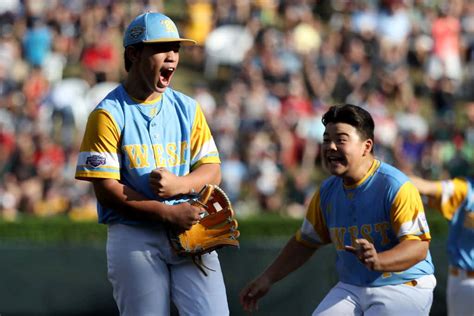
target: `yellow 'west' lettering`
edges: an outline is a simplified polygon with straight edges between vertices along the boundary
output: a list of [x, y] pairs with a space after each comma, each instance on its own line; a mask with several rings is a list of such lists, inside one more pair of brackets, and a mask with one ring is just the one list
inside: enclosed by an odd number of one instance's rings
[[187, 141], [183, 141], [182, 143], [181, 141], [180, 158], [180, 165], [184, 165], [186, 162], [186, 157], [185, 153], [188, 148], [188, 143]]
[[343, 250], [344, 248], [344, 237], [346, 230], [344, 227], [339, 228], [335, 227], [330, 229], [331, 238], [336, 248], [336, 250]]
[[168, 156], [167, 163], [168, 161], [168, 166], [176, 166], [178, 163], [179, 159], [177, 155], [177, 148], [176, 143], [168, 143], [166, 147], [166, 152]]
[[149, 167], [148, 156], [148, 146], [145, 144], [134, 144], [130, 145], [127, 145], [123, 146], [124, 149], [130, 161], [130, 163], [129, 168], [133, 169], [136, 168], [140, 168]]
[[355, 246], [355, 239], [359, 238], [358, 237], [359, 230], [357, 226], [351, 226], [348, 228], [349, 234], [350, 232], [351, 241], [351, 245], [354, 246]]
[[162, 144], [154, 144], [153, 147], [153, 151], [155, 159], [156, 165], [156, 167], [166, 167], [166, 162], [163, 156], [164, 156], [164, 149]]
[[365, 224], [360, 227], [360, 232], [362, 236], [362, 237], [372, 243], [374, 243], [373, 239], [371, 235], [372, 230], [372, 226], [369, 224]]
[[390, 241], [388, 237], [387, 231], [390, 229], [390, 224], [387, 222], [383, 222], [381, 223], [377, 223], [373, 226], [375, 226], [375, 231], [380, 233], [382, 238], [381, 243], [382, 247], [384, 245], [387, 245]]

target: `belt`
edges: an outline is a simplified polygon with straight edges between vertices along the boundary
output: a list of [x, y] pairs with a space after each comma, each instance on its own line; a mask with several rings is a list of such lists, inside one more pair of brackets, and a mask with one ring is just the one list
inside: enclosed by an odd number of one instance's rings
[[474, 271], [464, 270], [460, 268], [454, 266], [450, 266], [450, 268], [449, 270], [451, 275], [456, 276], [464, 276], [468, 278], [474, 278]]
[[415, 280], [410, 280], [412, 281], [409, 281], [402, 284], [414, 287], [419, 283]]

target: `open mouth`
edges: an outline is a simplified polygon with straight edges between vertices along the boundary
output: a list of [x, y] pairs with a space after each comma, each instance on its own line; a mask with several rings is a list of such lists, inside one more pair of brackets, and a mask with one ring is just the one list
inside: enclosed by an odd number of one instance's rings
[[160, 81], [162, 85], [166, 87], [167, 86], [169, 85], [171, 78], [175, 70], [175, 68], [173, 67], [165, 67], [161, 69], [160, 74]]
[[340, 164], [344, 162], [345, 161], [342, 157], [332, 156], [328, 156], [326, 159], [328, 163], [333, 164]]

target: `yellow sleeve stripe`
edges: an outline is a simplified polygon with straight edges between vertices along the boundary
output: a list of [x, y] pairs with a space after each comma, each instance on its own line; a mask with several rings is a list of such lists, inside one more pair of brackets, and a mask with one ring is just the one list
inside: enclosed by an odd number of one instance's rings
[[446, 219], [451, 220], [454, 214], [466, 198], [468, 193], [468, 184], [466, 180], [462, 178], [455, 178], [451, 180], [446, 180], [441, 182], [442, 187], [442, 191], [440, 205], [438, 208]]
[[209, 156], [214, 157], [218, 159], [218, 152], [217, 147], [213, 139], [211, 138], [210, 140], [202, 144], [197, 152], [194, 152], [194, 154], [192, 158], [192, 164], [194, 164], [199, 161]]
[[118, 173], [113, 172], [93, 171], [79, 171], [77, 172], [76, 173], [75, 178], [81, 180], [89, 180], [92, 178], [100, 178], [113, 179], [120, 180], [120, 174]]
[[213, 163], [220, 164], [220, 159], [217, 157], [209, 157], [202, 159], [197, 162], [196, 164], [192, 165], [191, 170], [193, 170], [200, 166], [204, 164], [211, 164]]
[[402, 236], [398, 239], [401, 241], [408, 240], [416, 240], [429, 241], [431, 240], [431, 236], [430, 233], [426, 233], [418, 236], [412, 235], [408, 235]]
[[420, 194], [414, 185], [409, 181], [408, 181], [402, 185], [394, 199], [391, 210], [391, 220], [394, 231], [399, 239], [403, 238], [403, 236], [412, 235], [421, 238], [429, 238], [429, 229], [424, 210]]
[[205, 117], [199, 104], [197, 104], [196, 109], [196, 114], [192, 129], [191, 140], [191, 150], [192, 160], [191, 164], [193, 165], [199, 162], [206, 157], [217, 157], [219, 160], [218, 150], [213, 138]]

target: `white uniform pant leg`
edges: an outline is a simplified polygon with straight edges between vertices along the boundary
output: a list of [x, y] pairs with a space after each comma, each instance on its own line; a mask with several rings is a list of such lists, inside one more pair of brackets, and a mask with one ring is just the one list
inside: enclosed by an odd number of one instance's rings
[[474, 278], [466, 276], [465, 274], [461, 273], [458, 275], [452, 275], [448, 270], [447, 299], [448, 316], [456, 316], [460, 315], [473, 316], [474, 314], [473, 300], [474, 298]]
[[364, 311], [364, 316], [390, 316], [394, 315], [415, 316], [429, 316], [433, 300], [433, 292], [436, 285], [436, 280], [434, 275], [426, 275], [416, 280], [418, 285], [414, 286], [402, 284], [400, 285], [391, 285], [373, 288], [369, 288], [367, 298], [371, 305], [366, 307]]
[[194, 315], [219, 316], [229, 315], [229, 312], [225, 287], [217, 252], [214, 251], [209, 254], [203, 255], [202, 258], [204, 265], [213, 270], [204, 269], [208, 275], [206, 277], [189, 258], [181, 263], [171, 265], [171, 292], [172, 298], [181, 316]]
[[108, 227], [107, 254], [108, 277], [113, 287], [113, 295], [122, 316], [170, 315], [170, 304], [169, 295], [170, 291], [169, 280], [169, 271], [167, 265], [160, 257], [156, 246], [157, 242], [167, 242], [167, 240], [157, 240], [155, 235], [136, 227], [118, 224], [113, 224]]
[[361, 287], [350, 285], [342, 282], [338, 282], [321, 301], [311, 316], [328, 316], [339, 315], [343, 316], [350, 315], [362, 315], [362, 310], [359, 304], [360, 299], [360, 295], [362, 295]]
[[330, 291], [318, 306], [312, 315], [317, 316], [348, 315], [380, 316], [385, 315], [398, 315], [417, 316], [428, 315], [432, 304], [434, 287], [436, 286], [436, 279], [432, 274], [418, 279], [418, 283], [416, 286], [400, 285], [392, 285], [377, 287], [361, 287], [347, 284], [340, 282], [334, 287]]

